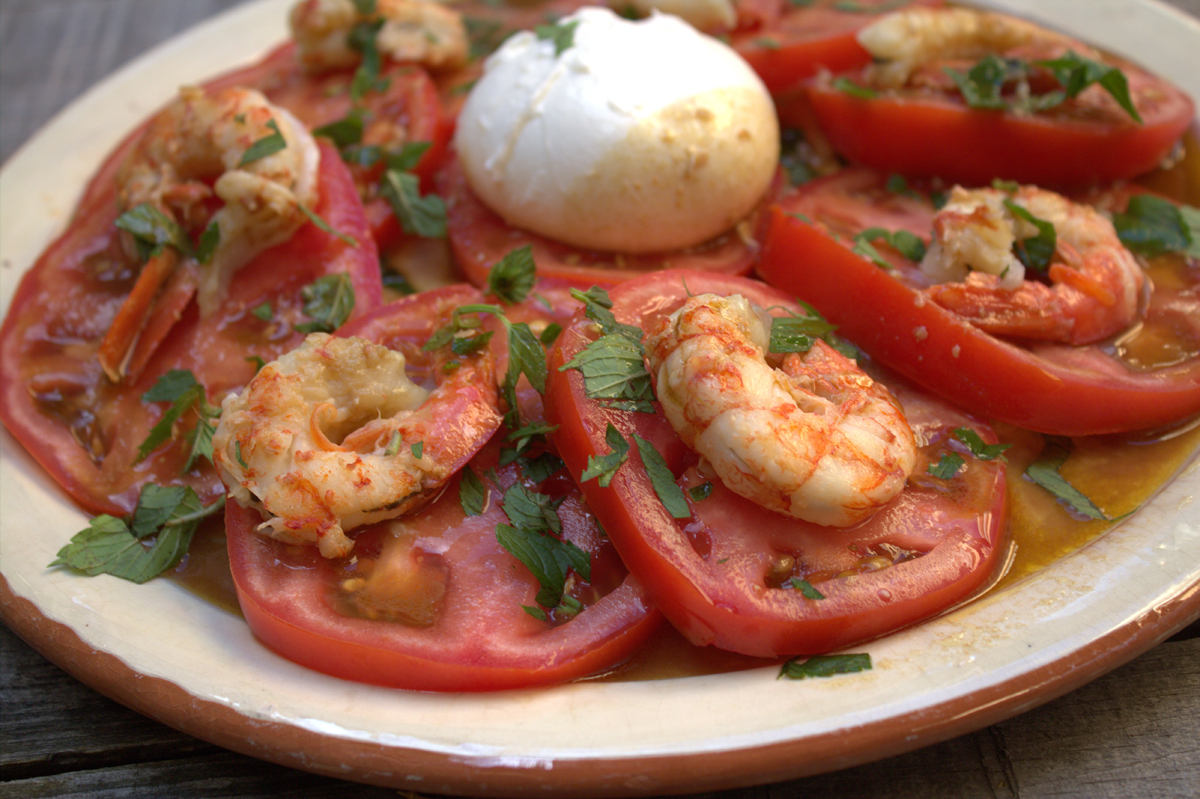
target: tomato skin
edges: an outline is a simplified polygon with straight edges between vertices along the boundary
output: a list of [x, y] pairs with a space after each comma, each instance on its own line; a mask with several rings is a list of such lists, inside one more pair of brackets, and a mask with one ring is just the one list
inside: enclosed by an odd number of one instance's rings
[[[580, 486], [631, 572], [641, 580], [664, 615], [691, 641], [762, 657], [819, 653], [857, 643], [925, 619], [972, 595], [990, 581], [1000, 560], [1005, 522], [1005, 471], [1001, 463], [974, 461], [957, 499], [911, 487], [867, 523], [845, 530], [821, 527], [767, 511], [715, 484], [708, 499], [690, 502], [693, 519], [673, 520], [657, 497], [635, 447], [606, 488], [591, 479]], [[633, 431], [654, 443], [684, 488], [699, 484], [695, 455], [684, 448], [661, 414], [634, 414], [606, 408], [585, 396], [579, 371], [559, 369], [595, 336], [592, 323], [578, 316], [551, 352], [546, 396], [547, 420], [559, 427], [551, 437], [573, 475], [580, 475], [590, 457], [609, 452], [604, 433], [610, 423], [628, 438]], [[688, 293], [742, 293], [763, 307], [796, 308], [788, 296], [759, 282], [740, 278], [671, 271], [622, 284], [610, 293], [618, 321], [635, 324], [674, 310]], [[797, 591], [764, 585], [770, 552], [794, 553], [796, 562], [831, 575], [851, 567], [851, 545], [866, 551], [884, 541], [923, 555], [869, 574], [824, 580], [816, 586], [827, 598], [808, 601]], [[904, 388], [899, 394], [916, 430], [930, 441], [943, 441], [955, 426], [973, 426], [989, 441], [995, 434], [969, 417], [918, 392]]]
[[[1027, 348], [990, 336], [926, 299], [919, 292], [850, 250], [850, 236], [879, 222], [874, 214], [853, 220], [853, 204], [836, 181], [807, 186], [808, 201], [775, 207], [770, 214], [758, 273], [764, 280], [809, 302], [868, 354], [922, 385], [979, 415], [1047, 434], [1086, 435], [1145, 429], [1172, 424], [1200, 412], [1200, 358], [1195, 355], [1179, 364], [1143, 372], [1130, 371], [1098, 346], [1041, 345]], [[826, 188], [842, 225], [840, 242], [786, 212], [795, 210], [821, 222]], [[1192, 294], [1161, 291], [1154, 301], [1168, 306], [1179, 301], [1191, 307], [1193, 337], [1200, 341], [1200, 311]], [[863, 186], [864, 172], [837, 177]], [[928, 225], [910, 230], [927, 236]], [[883, 176], [875, 176], [876, 187], [882, 186]], [[798, 268], [798, 264], [813, 264], [816, 268]]]
[[[618, 254], [579, 249], [509, 225], [482, 203], [470, 189], [455, 155], [452, 151], [436, 179], [437, 192], [446, 202], [448, 236], [456, 259], [468, 280], [481, 287], [486, 286], [491, 267], [514, 249], [531, 245], [539, 277], [587, 288], [593, 285], [611, 286], [633, 277], [666, 268], [684, 268], [724, 274], [748, 274], [753, 268], [755, 252], [734, 230], [694, 248], [655, 254]], [[743, 226], [750, 231], [756, 230], [760, 209], [754, 212]], [[779, 174], [768, 193], [768, 198], [775, 196], [783, 182]]]
[[[864, 67], [871, 62], [871, 55], [856, 39], [857, 32], [883, 12], [895, 10], [892, 0], [871, 0], [856, 4], [863, 7], [862, 11], [847, 10], [834, 0], [818, 0], [818, 2], [790, 6], [773, 18], [762, 13], [753, 21], [755, 26], [732, 32], [730, 43], [758, 74], [772, 94], [779, 94], [825, 70], [836, 74]], [[907, 5], [941, 6], [940, 0], [917, 1]], [[739, 27], [746, 25], [746, 14], [740, 14]], [[866, 10], [871, 6], [880, 6], [880, 11]]]
[[1081, 118], [1053, 112], [1020, 115], [1007, 112], [968, 108], [957, 95], [922, 92], [887, 93], [871, 98], [856, 97], [833, 87], [830, 75], [811, 81], [805, 95], [824, 135], [834, 148], [853, 163], [912, 177], [935, 177], [968, 185], [986, 185], [996, 178], [1046, 186], [1069, 187], [1134, 178], [1153, 170], [1167, 157], [1196, 115], [1193, 101], [1176, 87], [1133, 66], [1123, 66], [1144, 125], [1127, 117]]
[[[496, 542], [495, 525], [508, 521], [500, 507], [500, 491], [485, 474], [496, 465], [498, 447], [494, 441], [476, 458], [475, 470], [492, 494], [484, 514], [466, 517], [459, 503], [457, 476], [438, 500], [404, 522], [419, 561], [445, 570], [447, 590], [435, 621], [420, 627], [341, 614], [332, 607], [332, 586], [346, 575], [310, 548], [289, 547], [252, 530], [261, 520], [257, 513], [229, 502], [225, 514], [231, 568], [241, 608], [254, 634], [271, 649], [301, 665], [340, 678], [411, 690], [471, 692], [501, 690], [559, 683], [607, 671], [628, 658], [662, 623], [636, 579], [627, 575], [572, 486], [559, 509], [565, 536], [592, 554], [592, 585], [604, 595], [571, 620], [554, 627], [527, 614], [521, 606], [532, 605], [539, 586], [527, 569]], [[386, 523], [355, 535], [360, 550]], [[512, 481], [512, 466], [500, 468], [500, 483]]]
[[[206, 503], [225, 491], [213, 468], [206, 462], [181, 475], [187, 449], [181, 434], [139, 463], [137, 449], [162, 414], [161, 406], [143, 402], [140, 397], [169, 369], [189, 369], [214, 402], [244, 384], [255, 372], [249, 356], [272, 360], [304, 338], [291, 325], [303, 319], [301, 289], [322, 275], [348, 273], [356, 295], [355, 316], [379, 304], [382, 296], [377, 253], [350, 175], [334, 150], [321, 144], [320, 197], [313, 212], [356, 243], [352, 244], [307, 223], [288, 241], [261, 253], [237, 273], [221, 306], [207, 319], [201, 319], [193, 303], [155, 350], [140, 377], [132, 383], [111, 384], [95, 362], [95, 352], [135, 275], [105, 281], [94, 276], [100, 264], [120, 262], [114, 182], [100, 183], [100, 177], [113, 174], [125, 147], [118, 148], [89, 187], [71, 225], [39, 258], [22, 279], [0, 331], [0, 420], [75, 501], [91, 512], [123, 515], [132, 510], [144, 483], [191, 485]], [[250, 311], [265, 302], [273, 304], [278, 327], [256, 319]], [[84, 446], [97, 441], [103, 452], [95, 461]]]

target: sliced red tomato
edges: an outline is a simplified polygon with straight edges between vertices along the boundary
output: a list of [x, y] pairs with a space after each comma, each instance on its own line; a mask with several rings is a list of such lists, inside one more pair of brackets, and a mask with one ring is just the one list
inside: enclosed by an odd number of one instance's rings
[[[356, 539], [351, 560], [327, 561], [312, 547], [289, 546], [255, 532], [260, 514], [229, 502], [226, 523], [231, 568], [243, 612], [252, 630], [267, 646], [302, 665], [343, 678], [414, 690], [485, 691], [555, 683], [605, 672], [625, 660], [662, 622], [639, 585], [627, 572], [570, 478], [559, 468], [548, 476], [527, 477], [521, 460], [501, 459], [501, 436], [494, 437], [470, 462], [470, 470], [483, 487], [473, 516], [465, 510], [459, 474], [432, 504], [415, 513], [350, 533]], [[578, 603], [579, 611], [538, 608], [539, 579], [497, 540], [497, 525], [509, 524], [504, 493], [518, 484], [555, 502], [562, 538], [589, 555], [589, 574], [571, 568], [564, 593]], [[365, 337], [405, 352], [410, 377], [421, 383], [445, 366], [420, 348], [456, 307], [480, 301], [482, 295], [473, 287], [455, 286], [395, 301], [338, 332]], [[490, 434], [462, 415], [454, 398], [431, 399], [446, 408], [438, 416], [451, 439]], [[477, 387], [495, 395], [495, 385]]]
[[1150, 265], [1154, 289], [1137, 329], [1113, 341], [1082, 347], [1047, 344], [1025, 346], [987, 334], [924, 298], [916, 266], [880, 243], [877, 248], [894, 266], [886, 271], [852, 250], [855, 235], [871, 227], [908, 230], [928, 240], [934, 207], [914, 193], [889, 193], [883, 175], [854, 169], [806, 185], [771, 211], [759, 268], [762, 279], [812, 304], [865, 352], [929, 389], [980, 415], [1049, 434], [1084, 435], [1152, 428], [1172, 424], [1200, 411], [1200, 268], [1180, 256], [1165, 256]]
[[[580, 249], [509, 225], [480, 201], [471, 190], [453, 152], [437, 176], [437, 191], [446, 203], [448, 236], [456, 259], [467, 278], [476, 285], [486, 286], [491, 267], [514, 249], [531, 245], [539, 277], [562, 281], [585, 287], [596, 285], [610, 286], [635, 276], [667, 268], [681, 268], [725, 274], [747, 274], [753, 268], [755, 250], [738, 232], [754, 233], [760, 211], [756, 211], [739, 228], [696, 247], [665, 253], [631, 255]], [[769, 192], [772, 197], [781, 182], [780, 177]]]
[[[0, 331], [0, 420], [73, 499], [90, 511], [123, 515], [132, 510], [143, 484], [191, 484], [206, 502], [225, 491], [213, 468], [205, 461], [181, 475], [189, 450], [184, 434], [195, 421], [186, 415], [172, 440], [140, 460], [138, 449], [165, 411], [162, 403], [145, 403], [141, 396], [171, 369], [190, 370], [213, 404], [254, 375], [253, 357], [270, 361], [302, 340], [294, 325], [306, 320], [302, 290], [321, 276], [347, 274], [355, 294], [354, 315], [380, 304], [382, 293], [377, 255], [352, 178], [334, 149], [321, 145], [319, 200], [313, 210], [335, 233], [308, 223], [286, 242], [260, 254], [238, 272], [223, 303], [205, 320], [191, 302], [153, 350], [139, 379], [113, 384], [96, 362], [96, 350], [138, 275], [117, 237], [115, 183], [94, 180], [69, 228], [45, 251], [21, 281]], [[99, 170], [100, 177], [113, 175], [120, 150]], [[268, 303], [272, 320], [264, 321], [251, 312]]]
[[[921, 621], [968, 598], [988, 584], [1002, 558], [1005, 524], [1005, 470], [1001, 462], [967, 459], [964, 469], [948, 481], [926, 475], [927, 467], [956, 445], [949, 442], [954, 429], [968, 426], [990, 442], [996, 440], [989, 427], [900, 380], [895, 389], [921, 446], [917, 467], [903, 492], [868, 521], [847, 530], [823, 527], [765, 510], [729, 491], [715, 479], [708, 498], [694, 499], [687, 490], [707, 483], [696, 455], [683, 445], [660, 413], [640, 413], [613, 409], [587, 397], [579, 371], [559, 369], [597, 336], [596, 325], [581, 315], [564, 331], [550, 357], [546, 402], [548, 420], [559, 427], [551, 437], [574, 476], [581, 474], [590, 458], [610, 453], [605, 431], [612, 424], [628, 441], [635, 432], [655, 446], [686, 496], [690, 518], [674, 519], [661, 502], [635, 446], [606, 487], [594, 479], [581, 482], [581, 488], [630, 571], [641, 580], [664, 615], [691, 641], [763, 657], [818, 653], [851, 645]], [[741, 294], [776, 314], [799, 311], [791, 297], [753, 279], [671, 270], [629, 281], [609, 292], [616, 320], [645, 328], [680, 306], [687, 296], [700, 293]], [[808, 599], [792, 579], [808, 581], [824, 598]]]
[[[312, 130], [344, 120], [356, 106], [362, 110], [363, 129], [361, 144], [398, 152], [405, 144], [424, 143], [430, 145], [411, 171], [420, 178], [423, 192], [431, 191], [433, 173], [445, 155], [452, 123], [443, 113], [437, 87], [430, 75], [419, 65], [388, 63], [380, 72], [383, 90], [368, 92], [356, 103], [349, 92], [355, 69], [341, 69], [312, 73], [299, 64], [294, 43], [289, 42], [273, 51], [260, 62], [216, 79], [214, 85], [240, 85], [253, 87], [264, 93], [270, 101], [287, 109]], [[363, 199], [371, 229], [380, 248], [385, 248], [404, 234], [388, 201], [379, 193], [379, 182], [384, 170], [383, 161], [377, 161], [367, 166], [352, 163], [350, 168]]]
[[773, 94], [778, 94], [823, 71], [838, 73], [858, 69], [872, 62], [870, 54], [856, 39], [857, 31], [874, 20], [878, 15], [912, 5], [941, 5], [940, 0], [901, 2], [894, 0], [868, 0], [848, 3], [841, 0], [818, 0], [814, 2], [793, 4], [772, 16], [762, 3], [744, 11], [740, 2], [738, 28], [730, 35], [730, 43], [756, 71]]
[[[1130, 63], [1113, 61], [1127, 77], [1130, 95], [1143, 121], [1138, 123], [1098, 86], [1091, 86], [1077, 97], [1047, 110], [1034, 113], [970, 108], [946, 76], [917, 87], [883, 91], [867, 98], [838, 89], [833, 76], [823, 75], [813, 80], [805, 96], [825, 136], [837, 151], [854, 163], [913, 177], [934, 177], [969, 185], [985, 185], [997, 178], [1041, 185], [1064, 187], [1133, 178], [1157, 168], [1171, 152], [1195, 116], [1194, 103], [1182, 90]], [[856, 73], [852, 80], [860, 86], [870, 86], [865, 73]], [[955, 63], [954, 68], [965, 71], [971, 66]]]

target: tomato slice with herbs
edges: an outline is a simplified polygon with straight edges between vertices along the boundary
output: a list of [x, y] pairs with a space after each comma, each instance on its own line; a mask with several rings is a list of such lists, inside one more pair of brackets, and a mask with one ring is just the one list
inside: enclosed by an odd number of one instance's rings
[[288, 42], [271, 52], [260, 62], [215, 79], [213, 85], [243, 85], [259, 89], [271, 102], [289, 110], [310, 129], [320, 129], [345, 151], [349, 167], [363, 199], [373, 235], [382, 250], [406, 233], [381, 186], [386, 168], [383, 154], [399, 155], [407, 145], [424, 145], [424, 151], [403, 171], [415, 175], [423, 192], [432, 190], [432, 175], [444, 157], [453, 123], [443, 114], [437, 87], [428, 72], [419, 65], [387, 63], [379, 73], [379, 89], [367, 91], [356, 100], [351, 90], [355, 69], [338, 69], [315, 73], [305, 69], [297, 60], [295, 43]]
[[255, 359], [272, 360], [304, 338], [296, 326], [314, 321], [306, 311], [306, 288], [325, 277], [344, 300], [353, 292], [352, 318], [381, 303], [382, 290], [377, 255], [352, 178], [334, 149], [321, 144], [318, 202], [312, 211], [330, 229], [307, 223], [290, 240], [263, 252], [238, 271], [222, 304], [203, 320], [194, 302], [189, 302], [169, 330], [163, 331], [139, 378], [115, 383], [102, 372], [95, 355], [111, 322], [136, 280], [139, 266], [130, 262], [113, 221], [117, 218], [114, 175], [121, 149], [102, 167], [68, 229], [52, 243], [22, 279], [0, 331], [0, 420], [73, 499], [91, 512], [124, 515], [133, 509], [144, 484], [191, 485], [206, 503], [225, 491], [212, 466], [202, 458], [190, 463], [188, 437], [198, 421], [194, 411], [185, 412], [166, 441], [142, 457], [139, 449], [170, 404], [144, 401], [142, 396], [171, 370], [188, 370], [205, 390], [208, 402], [218, 406], [223, 395], [244, 385], [255, 372]]
[[[972, 108], [954, 82], [944, 75], [916, 86], [876, 91], [869, 81], [870, 66], [849, 76], [820, 75], [811, 82], [804, 96], [790, 101], [809, 103], [824, 136], [850, 162], [912, 177], [935, 177], [969, 185], [986, 185], [996, 178], [1046, 186], [1070, 187], [1132, 178], [1156, 169], [1173, 150], [1195, 116], [1194, 102], [1176, 86], [1128, 62], [1105, 59], [1106, 65], [1119, 67], [1127, 81], [1130, 97], [1142, 120], [1137, 121], [1097, 84], [1051, 108], [1029, 112], [1014, 108]], [[966, 73], [972, 65], [955, 63], [950, 66]], [[937, 75], [936, 65], [922, 70], [922, 75]], [[1062, 52], [1045, 54], [1052, 59]]]
[[[425, 451], [444, 446], [465, 450], [455, 441], [473, 435], [483, 446], [433, 502], [419, 511], [350, 532], [355, 544], [349, 559], [323, 559], [316, 548], [291, 546], [254, 531], [262, 516], [231, 502], [227, 504], [226, 522], [231, 569], [244, 615], [255, 635], [272, 649], [306, 667], [343, 678], [414, 690], [485, 691], [556, 683], [604, 672], [624, 661], [662, 623], [637, 581], [630, 576], [554, 453], [533, 447], [519, 454], [503, 438], [463, 417], [455, 397], [430, 398], [446, 410], [437, 417], [450, 441], [425, 441]], [[459, 307], [478, 303], [483, 296], [471, 286], [454, 286], [398, 300], [343, 328], [338, 334], [362, 336], [405, 353], [410, 379], [424, 384], [447, 366], [445, 358], [421, 351], [423, 344]], [[536, 574], [518, 554], [524, 548], [546, 553], [562, 574]], [[497, 391], [490, 379], [476, 390]], [[548, 525], [543, 531], [530, 518]]]
[[[674, 518], [664, 505], [636, 445], [605, 486], [597, 479], [582, 480], [581, 488], [630, 571], [640, 579], [664, 614], [690, 641], [763, 657], [821, 653], [867, 640], [937, 615], [986, 587], [1003, 560], [1005, 520], [1005, 469], [1001, 460], [979, 460], [967, 454], [953, 477], [933, 477], [926, 469], [947, 454], [964, 452], [953, 431], [967, 427], [989, 443], [996, 440], [989, 427], [902, 381], [892, 384], [920, 443], [917, 467], [903, 492], [863, 524], [844, 529], [824, 527], [765, 510], [708, 477], [703, 462], [683, 444], [661, 414], [621, 410], [589, 397], [578, 369], [562, 367], [598, 336], [596, 323], [581, 313], [561, 336], [550, 357], [546, 398], [547, 420], [558, 426], [551, 439], [577, 480], [592, 459], [610, 453], [609, 426], [630, 442], [635, 433], [654, 446], [686, 502], [686, 518]], [[609, 293], [616, 321], [646, 328], [681, 305], [688, 296], [703, 293], [740, 294], [776, 315], [804, 312], [787, 294], [750, 279], [670, 270], [623, 283]]]
[[[528, 231], [510, 226], [479, 199], [471, 190], [452, 150], [450, 156], [436, 178], [437, 191], [444, 199], [447, 211], [447, 232], [455, 258], [468, 280], [479, 286], [486, 286], [490, 269], [513, 250], [530, 245], [539, 277], [567, 282], [584, 287], [595, 285], [611, 286], [632, 277], [667, 268], [680, 268], [726, 274], [748, 274], [753, 268], [756, 245], [751, 243], [761, 209], [755, 211], [735, 229], [704, 244], [672, 252], [648, 254], [625, 254], [587, 250], [561, 243]], [[781, 174], [767, 193], [772, 198], [782, 183]]]
[[928, 240], [934, 211], [932, 204], [910, 186], [889, 192], [885, 176], [864, 169], [853, 169], [806, 184], [771, 210], [758, 271], [764, 280], [809, 302], [868, 354], [927, 388], [978, 414], [1040, 432], [1065, 435], [1085, 435], [1153, 428], [1173, 424], [1200, 412], [1200, 271], [1194, 259], [1175, 252], [1151, 259], [1146, 268], [1154, 287], [1137, 326], [1113, 339], [1088, 346], [1010, 342], [984, 332], [927, 299], [921, 291], [927, 283], [913, 262], [878, 240], [874, 249], [892, 267], [886, 270], [855, 250], [857, 235], [872, 228], [907, 231]]
[[793, 3], [771, 15], [759, 7], [743, 11], [739, 2], [739, 28], [730, 34], [730, 43], [753, 68], [773, 95], [783, 92], [823, 71], [839, 73], [861, 68], [871, 62], [871, 55], [856, 39], [857, 31], [883, 13], [914, 5], [941, 5], [940, 0], [911, 2], [907, 0], [865, 0], [847, 3], [842, 0], [816, 0], [816, 2]]

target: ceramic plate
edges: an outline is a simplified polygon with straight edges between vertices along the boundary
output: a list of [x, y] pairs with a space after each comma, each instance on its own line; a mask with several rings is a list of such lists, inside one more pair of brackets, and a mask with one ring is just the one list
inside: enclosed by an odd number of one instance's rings
[[[554, 688], [483, 695], [437, 695], [388, 690], [332, 679], [293, 665], [261, 647], [240, 620], [165, 579], [138, 586], [108, 577], [86, 578], [46, 567], [60, 546], [87, 522], [6, 432], [0, 440], [0, 567], [4, 621], [60, 666], [103, 693], [190, 734], [250, 755], [340, 777], [428, 792], [526, 796], [628, 795], [696, 791], [775, 781], [840, 768], [910, 750], [1010, 717], [1077, 687], [1145, 651], [1200, 615], [1200, 514], [1196, 459], [1144, 509], [1099, 540], [1033, 576], [937, 620], [868, 645], [873, 671], [831, 680], [778, 681], [776, 668], [648, 682], [583, 682]], [[50, 123], [6, 165], [0, 178], [0, 299], [7, 308], [20, 274], [61, 228], [85, 179], [120, 136], [184, 84], [252, 60], [285, 36], [286, 0], [265, 0], [235, 9], [158, 48], [98, 86]], [[1200, 75], [1191, 56], [1200, 45], [1200, 24], [1161, 5], [1127, 0], [1091, 3], [1084, 18], [1071, 0], [1010, 0], [996, 4], [1067, 30], [1140, 62], [1200, 96]]]

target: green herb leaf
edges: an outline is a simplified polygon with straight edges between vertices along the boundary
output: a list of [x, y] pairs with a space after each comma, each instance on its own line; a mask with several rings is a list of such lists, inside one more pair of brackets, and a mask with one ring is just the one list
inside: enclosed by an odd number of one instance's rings
[[1045, 447], [1036, 460], [1026, 469], [1025, 476], [1037, 485], [1048, 491], [1069, 509], [1074, 512], [1091, 519], [1111, 520], [1110, 518], [1085, 495], [1063, 478], [1059, 471], [1071, 452], [1072, 446], [1070, 439], [1055, 437], [1047, 437]]
[[810, 583], [806, 580], [794, 577], [785, 583], [783, 587], [797, 590], [806, 598], [812, 600], [822, 600], [826, 597]]
[[832, 83], [832, 87], [837, 90], [856, 98], [863, 99], [873, 99], [879, 95], [876, 91], [868, 87], [863, 86], [857, 83], [850, 78], [845, 76], [841, 76], [834, 79]]
[[423, 453], [423, 441], [419, 441], [410, 446], [410, 450], [414, 458], [421, 460]]
[[[133, 530], [122, 520], [106, 514], [92, 519], [89, 527], [75, 535], [67, 546], [62, 548], [50, 566], [67, 566], [89, 575], [108, 574], [140, 584], [175, 566], [187, 551], [194, 533], [201, 520], [222, 510], [224, 506], [224, 496], [207, 507], [201, 504], [194, 490], [189, 487], [162, 487], [148, 484], [143, 490], [132, 518]], [[141, 540], [153, 535], [158, 535], [152, 546], [146, 546]]]
[[965, 73], [946, 67], [942, 69], [956, 84], [964, 100], [969, 107], [994, 110], [1001, 110], [1008, 107], [1008, 102], [1002, 97], [1002, 88], [1007, 81], [1024, 77], [1026, 69], [1024, 63], [1014, 59], [1004, 59], [994, 54], [989, 54], [980, 60]]
[[551, 532], [557, 535], [562, 533], [561, 523], [556, 510], [565, 497], [554, 498], [525, 488], [522, 484], [516, 483], [505, 492], [503, 508], [510, 522], [516, 527], [540, 533]]
[[520, 458], [519, 463], [523, 476], [532, 483], [536, 484], [541, 482], [563, 469], [565, 465], [558, 456], [550, 452], [544, 452], [534, 458]]
[[349, 246], [357, 248], [359, 245], [358, 241], [351, 236], [335, 229], [327, 222], [313, 211], [303, 204], [300, 204], [296, 207], [308, 218], [311, 223], [324, 232], [334, 236]]
[[632, 411], [653, 412], [653, 392], [650, 375], [645, 366], [641, 343], [619, 333], [611, 333], [591, 342], [559, 369], [578, 369], [583, 377], [586, 396], [592, 399], [609, 401], [610, 406]]
[[205, 227], [201, 235], [194, 253], [197, 260], [202, 264], [207, 264], [211, 262], [212, 257], [219, 245], [220, 241], [220, 227], [216, 222], [212, 222]]
[[252, 309], [251, 314], [262, 321], [269, 322], [273, 319], [274, 312], [270, 301], [265, 301]]
[[713, 489], [713, 485], [711, 481], [707, 481], [704, 483], [693, 487], [688, 490], [688, 493], [693, 502], [698, 502], [707, 499], [712, 493]]
[[238, 164], [239, 168], [243, 167], [281, 151], [287, 147], [287, 142], [274, 119], [269, 119], [265, 125], [273, 132], [253, 142], [244, 152]]
[[556, 58], [566, 50], [573, 46], [575, 30], [578, 25], [578, 21], [572, 21], [568, 23], [557, 23], [539, 25], [534, 28], [534, 32], [538, 40], [550, 41], [554, 44]]
[[691, 517], [690, 509], [682, 491], [662, 456], [651, 443], [633, 432], [633, 439], [638, 448], [645, 470], [656, 493], [664, 507], [673, 518], [683, 519]]
[[1057, 235], [1053, 223], [1036, 217], [1027, 209], [1010, 199], [1004, 199], [1004, 205], [1013, 215], [1034, 225], [1038, 232], [1033, 236], [1016, 241], [1013, 246], [1014, 252], [1020, 261], [1029, 269], [1039, 272], [1046, 272], [1057, 248]]
[[545, 346], [550, 346], [555, 342], [562, 331], [562, 326], [555, 322], [550, 322], [544, 329], [539, 337], [539, 341]]
[[772, 353], [801, 353], [809, 351], [816, 339], [828, 339], [836, 328], [811, 306], [803, 306], [809, 314], [802, 316], [797, 314], [773, 317], [768, 351]]
[[488, 293], [498, 297], [503, 303], [511, 305], [523, 301], [532, 290], [536, 279], [536, 271], [531, 245], [526, 245], [509, 252], [488, 271]]
[[1067, 97], [1075, 97], [1091, 84], [1098, 84], [1115, 99], [1120, 107], [1139, 123], [1143, 123], [1129, 92], [1127, 79], [1120, 69], [1103, 64], [1081, 56], [1072, 51], [1068, 52], [1058, 59], [1039, 61], [1034, 63], [1050, 70], [1062, 86]]
[[1152, 258], [1168, 252], [1179, 252], [1200, 259], [1200, 210], [1187, 206], [1178, 206], [1168, 200], [1149, 194], [1138, 194], [1130, 198], [1124, 213], [1113, 214], [1113, 224], [1122, 243], [1129, 249], [1148, 258]]
[[427, 238], [443, 238], [446, 233], [446, 210], [442, 198], [435, 194], [421, 196], [418, 177], [412, 173], [390, 169], [385, 172], [380, 184], [381, 194], [388, 202], [405, 232]]
[[459, 495], [461, 507], [466, 515], [471, 516], [482, 515], [488, 495], [488, 491], [478, 476], [466, 465], [460, 472]]
[[496, 526], [496, 537], [501, 546], [525, 565], [539, 582], [540, 589], [535, 600], [543, 607], [554, 608], [562, 601], [568, 570], [573, 569], [585, 580], [590, 580], [590, 556], [573, 543], [560, 540], [551, 536], [501, 523]]
[[974, 429], [965, 427], [955, 428], [953, 433], [954, 437], [966, 446], [974, 457], [985, 461], [997, 459], [1007, 461], [1002, 453], [1013, 445], [1000, 443], [987, 445]]
[[884, 259], [871, 244], [876, 241], [883, 241], [910, 261], [920, 261], [925, 255], [926, 245], [920, 237], [907, 230], [889, 231], [878, 226], [864, 230], [855, 236], [852, 251], [861, 255], [884, 269], [893, 269], [892, 265]]
[[627, 460], [630, 447], [627, 441], [617, 429], [610, 423], [607, 427], [606, 434], [606, 442], [610, 449], [609, 453], [598, 456], [589, 456], [587, 464], [580, 478], [580, 482], [596, 478], [600, 487], [607, 487], [611, 482], [618, 468]]
[[329, 138], [340, 151], [361, 142], [365, 127], [365, 110], [361, 107], [352, 107], [343, 118], [313, 129], [311, 133], [315, 136]]
[[355, 301], [354, 289], [347, 272], [322, 276], [302, 289], [303, 311], [314, 321], [295, 325], [296, 330], [304, 333], [321, 332], [331, 333], [343, 325], [353, 310]]
[[157, 423], [153, 426], [139, 447], [137, 461], [141, 462], [152, 452], [172, 437], [175, 423], [188, 411], [195, 407], [199, 418], [196, 427], [190, 436], [191, 447], [183, 471], [189, 471], [197, 457], [206, 457], [211, 461], [211, 440], [214, 430], [211, 420], [220, 416], [220, 409], [207, 403], [205, 390], [189, 370], [172, 370], [159, 377], [156, 382], [142, 397], [143, 402], [166, 402], [171, 403]]
[[147, 260], [164, 246], [171, 246], [185, 255], [191, 255], [193, 251], [190, 240], [187, 235], [174, 219], [158, 208], [148, 203], [142, 203], [120, 215], [115, 222], [116, 227], [131, 233], [137, 246], [139, 255], [143, 261]]
[[794, 679], [819, 678], [871, 670], [872, 666], [869, 653], [855, 653], [853, 654], [821, 655], [806, 658], [795, 658], [788, 661], [783, 665], [779, 676]]
[[965, 462], [964, 458], [960, 455], [956, 453], [943, 453], [937, 464], [930, 464], [927, 470], [928, 474], [936, 478], [944, 480], [950, 480], [956, 475]]

